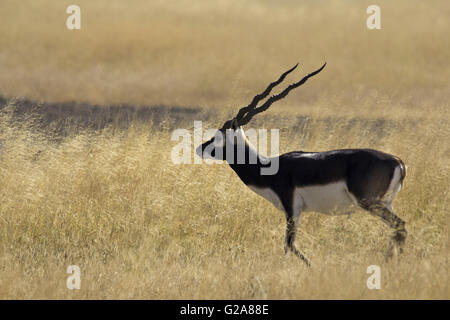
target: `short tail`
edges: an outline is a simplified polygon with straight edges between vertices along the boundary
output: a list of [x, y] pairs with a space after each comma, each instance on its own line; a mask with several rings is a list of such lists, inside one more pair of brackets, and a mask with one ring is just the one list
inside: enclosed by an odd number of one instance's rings
[[397, 158], [397, 160], [399, 163], [400, 168], [401, 172], [401, 182], [403, 183], [404, 178], [405, 180], [407, 167], [404, 163], [400, 158]]

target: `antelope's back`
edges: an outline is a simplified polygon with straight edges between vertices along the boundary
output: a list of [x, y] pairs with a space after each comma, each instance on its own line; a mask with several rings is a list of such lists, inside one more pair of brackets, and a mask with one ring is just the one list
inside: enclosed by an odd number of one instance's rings
[[401, 182], [406, 175], [406, 167], [402, 161], [397, 157], [374, 149], [341, 149], [322, 152], [307, 152], [297, 151], [284, 154], [280, 156], [280, 175], [285, 175], [285, 178], [294, 186], [323, 185], [344, 180], [348, 186], [350, 191], [354, 190], [357, 194], [366, 195], [370, 186], [370, 193], [378, 195], [386, 191], [389, 186], [394, 175], [395, 169], [398, 167], [401, 173]]

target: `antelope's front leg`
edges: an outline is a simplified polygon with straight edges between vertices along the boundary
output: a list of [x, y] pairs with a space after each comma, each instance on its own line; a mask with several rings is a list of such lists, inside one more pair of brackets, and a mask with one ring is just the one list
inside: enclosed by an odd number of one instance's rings
[[285, 254], [287, 254], [291, 251], [299, 258], [309, 267], [311, 266], [310, 260], [299, 250], [295, 246], [295, 241], [298, 228], [298, 224], [301, 212], [295, 213], [297, 214], [292, 214], [286, 213], [287, 221], [286, 231], [285, 246]]

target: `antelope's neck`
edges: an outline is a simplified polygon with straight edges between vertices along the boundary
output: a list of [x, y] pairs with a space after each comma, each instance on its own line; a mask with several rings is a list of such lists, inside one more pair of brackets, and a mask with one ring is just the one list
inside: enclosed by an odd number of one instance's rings
[[247, 185], [261, 185], [266, 183], [264, 181], [266, 176], [261, 175], [261, 168], [268, 165], [268, 158], [262, 155], [257, 151], [256, 147], [251, 144], [246, 137], [243, 129], [241, 128], [237, 130], [240, 133], [236, 136], [238, 140], [239, 139], [238, 143], [242, 143], [244, 147], [245, 153], [245, 162], [241, 163], [237, 161], [237, 154], [239, 151], [235, 144], [234, 157], [234, 163], [229, 163], [230, 167], [234, 170], [241, 180]]

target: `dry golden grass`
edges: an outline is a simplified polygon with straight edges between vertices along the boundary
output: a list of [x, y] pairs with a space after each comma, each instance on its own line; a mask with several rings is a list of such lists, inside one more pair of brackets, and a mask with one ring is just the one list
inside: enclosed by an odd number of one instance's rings
[[[82, 31], [68, 31], [64, 26], [68, 1], [5, 1], [0, 2], [0, 92], [7, 96], [21, 96], [48, 101], [78, 100], [94, 103], [170, 104], [223, 108], [204, 112], [217, 116], [217, 121], [206, 124], [216, 128], [234, 108], [242, 105], [274, 77], [301, 58], [306, 72], [328, 61], [326, 70], [251, 124], [255, 127], [280, 128], [281, 152], [300, 149], [316, 151], [350, 147], [370, 147], [396, 154], [409, 166], [406, 182], [394, 203], [397, 214], [407, 221], [409, 235], [402, 260], [385, 263], [383, 256], [391, 232], [380, 221], [361, 211], [349, 219], [312, 213], [303, 215], [297, 244], [313, 262], [313, 268], [307, 270], [294, 256], [283, 257], [284, 215], [245, 187], [226, 165], [175, 165], [170, 160], [172, 129], [187, 122], [134, 123], [125, 131], [112, 126], [100, 131], [78, 131], [55, 143], [51, 130], [39, 128], [35, 115], [19, 121], [11, 115], [14, 105], [2, 109], [0, 117], [0, 298], [147, 298], [300, 299], [323, 298], [390, 299], [448, 299], [450, 295], [448, 274], [450, 185], [449, 50], [447, 35], [450, 26], [448, 1], [436, 1], [432, 4], [416, 1], [380, 1], [383, 31], [370, 31], [365, 28], [365, 3], [354, 1], [322, 1], [299, 6], [293, 1], [266, 2], [204, 1], [136, 1], [130, 6], [118, 1], [78, 1], [82, 9]], [[373, 263], [381, 266], [382, 290], [368, 290], [366, 268]], [[81, 266], [81, 290], [66, 289], [66, 267], [72, 264]], [[312, 117], [306, 126], [298, 124], [298, 114]]]
[[[338, 120], [327, 126], [317, 118], [301, 132], [293, 130], [292, 117], [273, 120], [265, 119], [268, 126], [282, 125], [282, 151], [299, 149], [298, 142], [303, 140], [305, 150], [320, 150], [337, 147], [375, 147], [399, 155], [409, 166], [407, 181], [394, 204], [398, 214], [407, 221], [409, 236], [405, 252], [400, 262], [385, 263], [383, 257], [390, 233], [383, 223], [365, 213], [356, 214], [351, 217], [330, 217], [312, 213], [303, 215], [298, 244], [313, 261], [314, 267], [308, 270], [296, 258], [283, 256], [284, 216], [269, 203], [247, 189], [226, 165], [173, 165], [169, 157], [174, 142], [170, 141], [170, 130], [149, 126], [133, 126], [125, 131], [106, 129], [102, 132], [77, 134], [56, 145], [48, 141], [47, 136], [24, 128], [34, 125], [14, 124], [5, 109], [0, 125], [3, 144], [0, 166], [0, 229], [0, 297], [7, 298], [275, 298], [448, 298], [448, 255], [449, 251], [448, 220], [450, 170], [448, 161], [450, 132], [448, 119], [401, 124], [408, 119], [396, 119], [380, 128], [367, 126], [368, 122], [353, 123], [355, 118]], [[66, 267], [71, 264], [80, 265], [82, 272], [82, 290], [72, 292], [66, 288]], [[371, 291], [366, 288], [366, 268], [373, 263], [382, 267], [382, 290]], [[372, 138], [381, 131], [380, 139]]]

